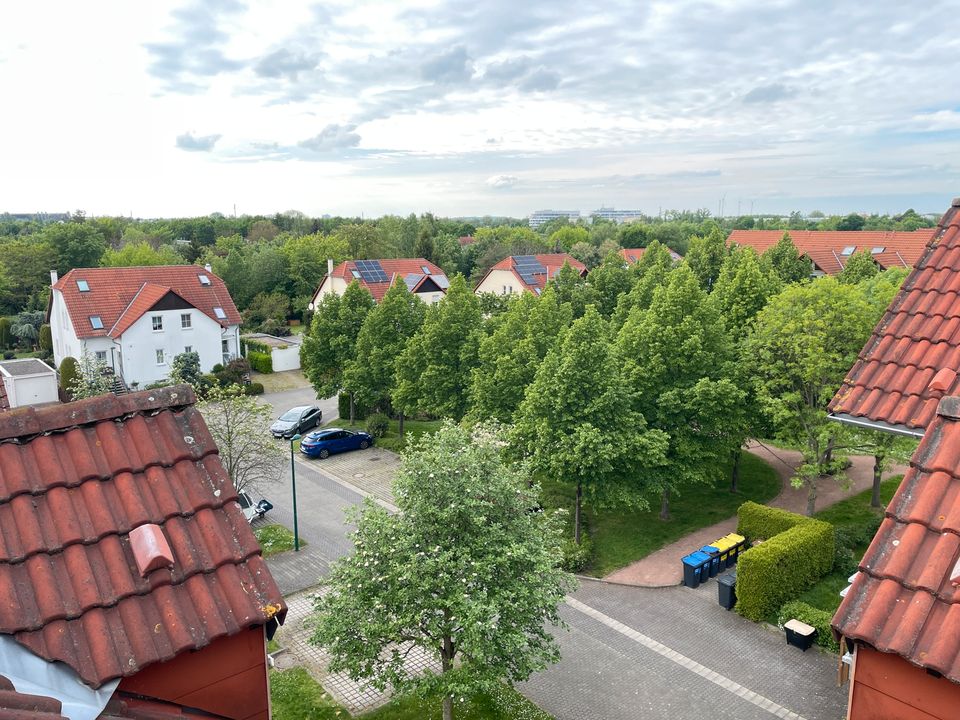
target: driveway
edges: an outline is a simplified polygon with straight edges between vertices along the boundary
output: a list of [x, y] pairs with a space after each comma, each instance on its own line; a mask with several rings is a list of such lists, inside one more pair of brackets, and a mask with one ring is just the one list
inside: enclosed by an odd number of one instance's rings
[[328, 398], [317, 398], [315, 392], [312, 387], [290, 389], [273, 393], [266, 393], [259, 396], [259, 400], [271, 406], [274, 419], [292, 407], [306, 405], [317, 405], [322, 411], [322, 423], [327, 424], [338, 418], [338, 401], [336, 396]]

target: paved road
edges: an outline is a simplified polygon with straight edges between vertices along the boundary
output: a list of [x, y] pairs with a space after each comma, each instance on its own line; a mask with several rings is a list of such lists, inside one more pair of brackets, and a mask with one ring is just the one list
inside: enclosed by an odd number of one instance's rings
[[811, 720], [840, 720], [845, 713], [846, 688], [835, 688], [836, 658], [812, 650], [805, 653], [786, 645], [784, 637], [718, 607], [715, 581], [694, 590], [685, 588], [645, 589], [585, 581], [560, 613], [571, 629], [556, 632], [564, 656], [560, 663], [538, 674], [518, 689], [558, 720], [591, 720], [600, 717], [610, 720], [702, 720], [771, 720], [777, 717]]
[[274, 418], [278, 417], [292, 407], [317, 404], [322, 411], [322, 418], [324, 425], [338, 418], [338, 404], [337, 397], [318, 399], [315, 392], [311, 387], [283, 391], [275, 393], [267, 393], [258, 398], [263, 402], [269, 404], [273, 409]]

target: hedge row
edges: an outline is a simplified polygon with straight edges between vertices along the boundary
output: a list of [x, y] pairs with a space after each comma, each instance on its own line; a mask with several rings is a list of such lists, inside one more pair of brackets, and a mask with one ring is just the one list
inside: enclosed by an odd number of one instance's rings
[[248, 350], [246, 358], [249, 362], [252, 369], [258, 372], [268, 374], [273, 372], [272, 356], [269, 352], [265, 353]]
[[749, 502], [738, 510], [738, 531], [750, 540], [765, 539], [763, 543], [750, 548], [743, 553], [738, 562], [736, 594], [738, 599], [737, 611], [745, 617], [757, 621], [772, 617], [785, 602], [795, 597], [832, 569], [835, 555], [835, 536], [832, 524]]
[[270, 346], [262, 342], [252, 339], [241, 339], [241, 349], [245, 351], [249, 351], [269, 354], [271, 350]]
[[791, 619], [796, 619], [817, 629], [816, 643], [834, 653], [838, 653], [840, 649], [838, 641], [834, 638], [831, 627], [832, 613], [820, 609], [798, 600], [794, 600], [783, 605], [778, 616], [778, 624], [780, 628]]

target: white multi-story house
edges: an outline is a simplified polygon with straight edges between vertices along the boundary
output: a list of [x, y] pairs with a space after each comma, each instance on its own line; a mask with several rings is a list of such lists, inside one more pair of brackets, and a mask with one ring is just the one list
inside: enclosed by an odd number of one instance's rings
[[61, 278], [51, 272], [52, 290], [48, 313], [53, 343], [54, 358], [58, 367], [67, 355], [78, 359], [86, 352], [107, 364], [128, 386], [139, 387], [168, 378], [172, 359], [181, 352], [198, 352], [202, 372], [210, 372], [214, 365], [226, 362], [238, 356], [241, 317], [223, 281], [203, 266], [165, 266], [73, 269]]
[[345, 261], [333, 268], [332, 261], [328, 261], [328, 273], [323, 279], [314, 295], [310, 308], [313, 309], [328, 293], [343, 295], [350, 283], [355, 281], [367, 289], [378, 304], [397, 279], [402, 279], [410, 292], [414, 294], [427, 304], [434, 304], [440, 301], [449, 287], [449, 281], [443, 270], [431, 262], [423, 258], [397, 258], [393, 259]]
[[528, 217], [529, 228], [536, 229], [542, 225], [557, 219], [564, 218], [571, 222], [575, 222], [580, 219], [581, 214], [579, 210], [537, 210]]

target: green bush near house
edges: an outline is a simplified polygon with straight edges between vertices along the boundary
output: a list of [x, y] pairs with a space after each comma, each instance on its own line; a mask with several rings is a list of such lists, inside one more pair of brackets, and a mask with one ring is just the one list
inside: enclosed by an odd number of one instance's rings
[[805, 590], [832, 569], [835, 557], [835, 537], [833, 525], [825, 522], [749, 502], [743, 504], [738, 511], [738, 532], [751, 540], [763, 540], [762, 544], [751, 547], [742, 554], [738, 562], [737, 581], [737, 611], [746, 618], [758, 621], [771, 617], [786, 602]]
[[245, 395], [260, 395], [264, 393], [265, 389], [263, 384], [257, 382], [253, 382], [249, 384], [242, 387]]
[[375, 438], [382, 438], [386, 433], [389, 428], [389, 418], [385, 415], [381, 413], [376, 413], [369, 416], [366, 420], [366, 432]]
[[272, 355], [268, 352], [248, 351], [247, 358], [253, 370], [266, 374], [273, 373]]
[[51, 352], [53, 347], [52, 334], [51, 328], [49, 324], [40, 325], [38, 341], [40, 349], [45, 352]]
[[814, 607], [802, 601], [793, 600], [783, 605], [778, 614], [778, 626], [782, 629], [784, 624], [791, 619], [796, 619], [817, 629], [816, 643], [822, 647], [836, 653], [840, 650], [839, 643], [834, 639], [831, 627], [832, 613]]
[[68, 356], [63, 358], [59, 367], [59, 374], [60, 390], [68, 396], [71, 393], [69, 389], [75, 381], [78, 375], [78, 364], [75, 358]]

